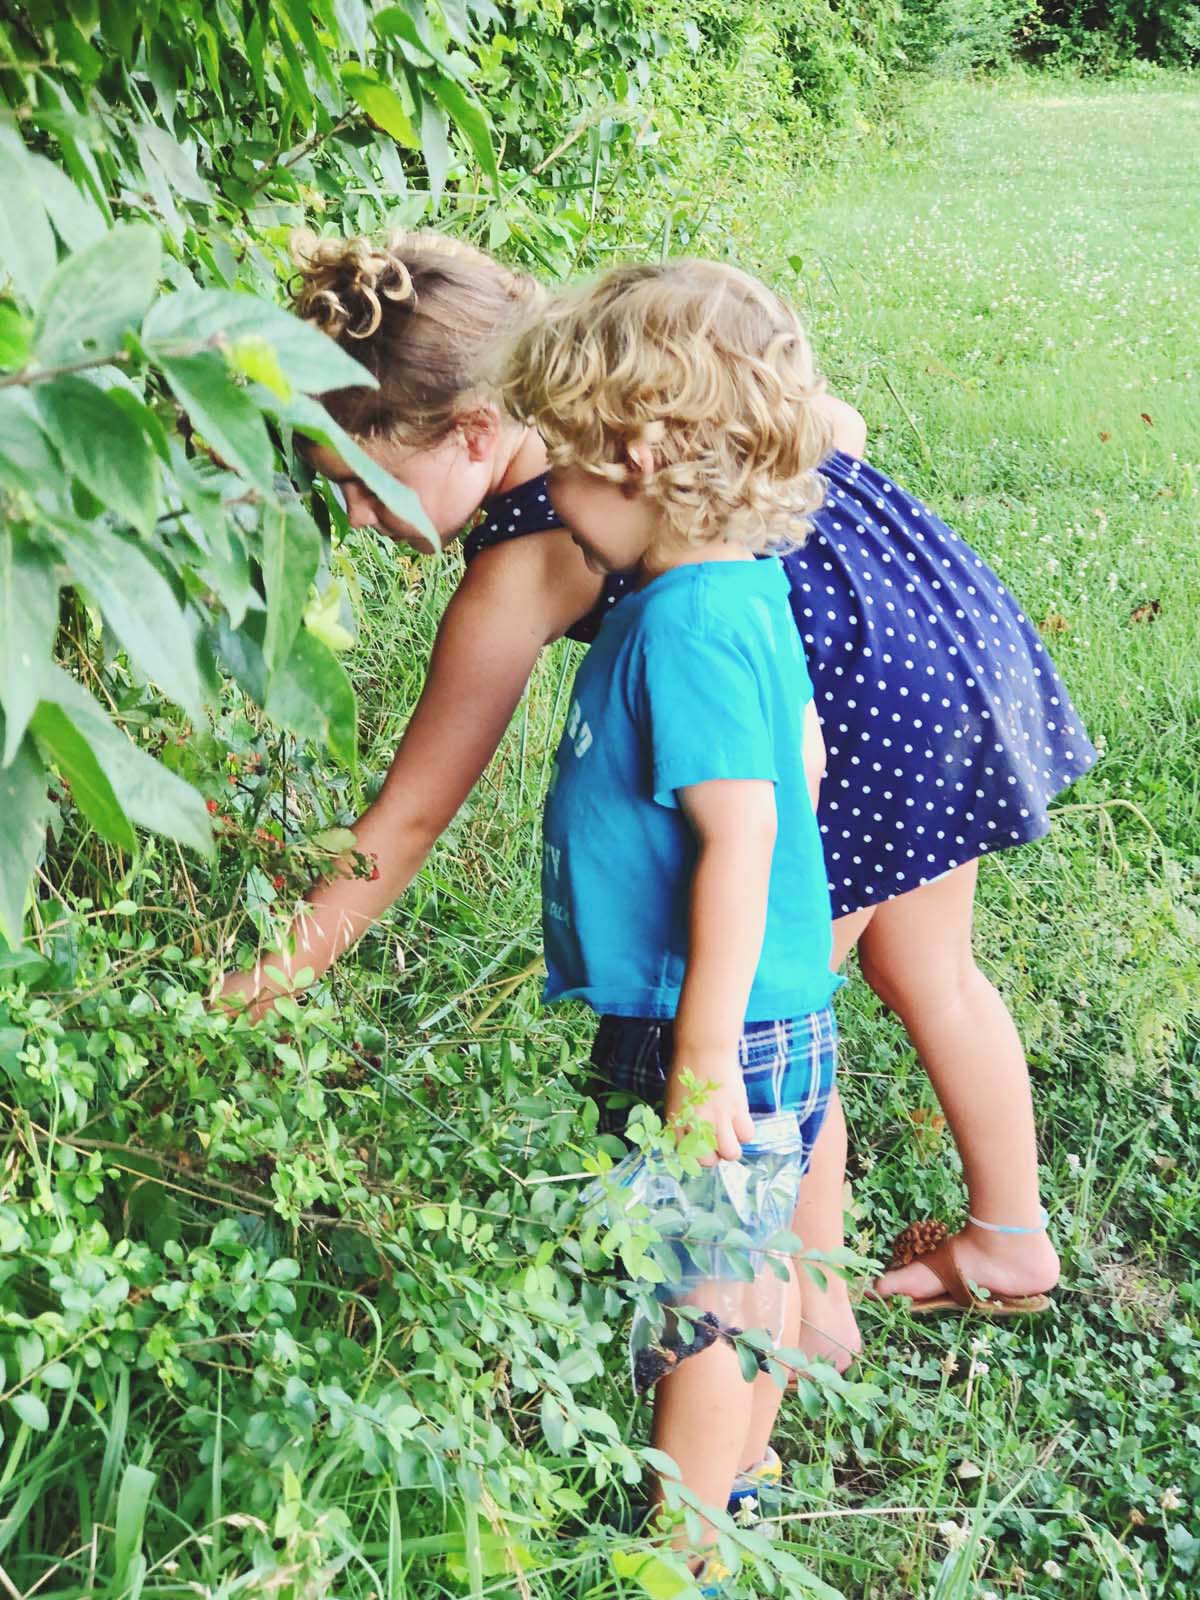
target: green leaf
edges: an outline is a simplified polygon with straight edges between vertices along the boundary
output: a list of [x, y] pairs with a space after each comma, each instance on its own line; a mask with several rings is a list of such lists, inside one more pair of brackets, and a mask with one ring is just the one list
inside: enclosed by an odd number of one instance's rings
[[94, 829], [105, 839], [123, 849], [132, 851], [137, 843], [132, 828], [109, 781], [88, 741], [61, 707], [49, 700], [42, 700], [29, 724], [45, 756], [56, 766], [70, 786], [73, 799]]
[[147, 224], [117, 224], [102, 239], [63, 260], [53, 277], [39, 307], [35, 335], [35, 355], [45, 368], [89, 357], [99, 360], [118, 351], [126, 332], [140, 324], [156, 292], [161, 258], [161, 244], [158, 232]]
[[71, 1369], [65, 1363], [55, 1362], [44, 1367], [39, 1375], [42, 1383], [52, 1389], [61, 1391], [70, 1388], [73, 1380]]
[[389, 511], [428, 538], [439, 548], [441, 541], [415, 492], [401, 484], [381, 467], [335, 422], [318, 402], [306, 396], [296, 396], [287, 408], [278, 414], [304, 435], [338, 455], [373, 495], [381, 501]]
[[119, 1594], [131, 1586], [131, 1579], [139, 1563], [147, 1506], [157, 1475], [141, 1466], [129, 1465], [125, 1469], [118, 1492], [114, 1534], [115, 1588]]
[[32, 347], [32, 325], [11, 302], [0, 302], [0, 367], [9, 370], [21, 368], [27, 360]]
[[14, 950], [21, 940], [24, 908], [28, 886], [44, 844], [46, 827], [51, 808], [48, 792], [48, 776], [32, 738], [27, 736], [22, 740], [13, 759], [0, 772], [0, 813], [5, 823], [0, 829], [0, 932]]
[[333, 10], [341, 34], [349, 43], [354, 51], [361, 57], [365, 52], [367, 44], [367, 12], [362, 0], [334, 0]]
[[22, 142], [10, 128], [0, 129], [0, 265], [11, 278], [20, 296], [29, 303], [36, 303], [55, 266], [56, 256], [54, 237], [36, 181], [30, 169]]
[[10, 1397], [9, 1403], [21, 1421], [32, 1430], [42, 1432], [49, 1428], [49, 1415], [45, 1402], [25, 1390]]
[[178, 704], [196, 718], [202, 715], [200, 682], [190, 624], [170, 585], [131, 536], [99, 530], [87, 523], [59, 521], [47, 528], [73, 578], [87, 590], [136, 666]]
[[154, 450], [132, 415], [95, 384], [77, 376], [63, 376], [36, 389], [36, 403], [46, 430], [67, 467], [103, 505], [147, 535], [152, 531], [158, 507], [159, 467]]
[[190, 148], [182, 146], [166, 131], [154, 125], [144, 125], [137, 130], [137, 139], [143, 155], [148, 151], [160, 168], [171, 187], [182, 199], [196, 202], [203, 205], [212, 205], [212, 195], [208, 186], [199, 176], [196, 170], [195, 158]]
[[445, 115], [435, 103], [426, 97], [421, 98], [421, 135], [422, 151], [430, 181], [431, 200], [434, 211], [438, 209], [443, 192], [450, 161], [450, 150], [447, 135], [447, 125]]
[[374, 74], [348, 64], [341, 68], [341, 77], [346, 90], [372, 121], [401, 144], [413, 149], [421, 149], [421, 141], [406, 109], [398, 94]]
[[427, 61], [435, 61], [450, 78], [457, 78], [457, 70], [449, 57], [441, 50], [433, 39], [422, 34], [408, 11], [401, 6], [390, 6], [377, 13], [374, 19], [374, 30], [377, 37], [397, 36], [421, 55], [422, 60], [414, 64], [423, 65]]
[[500, 178], [490, 133], [490, 125], [487, 115], [478, 101], [468, 96], [459, 84], [439, 74], [426, 82], [451, 119], [465, 136], [478, 162], [498, 194], [500, 187]]
[[80, 250], [101, 238], [107, 230], [107, 223], [94, 202], [77, 187], [60, 167], [44, 156], [26, 153], [26, 166], [36, 186], [56, 232], [68, 250]]
[[227, 364], [235, 374], [262, 385], [286, 402], [292, 397], [292, 387], [281, 367], [277, 351], [269, 341], [259, 333], [246, 333], [223, 351]]
[[52, 558], [43, 548], [33, 543], [19, 526], [0, 526], [0, 703], [5, 715], [5, 737], [0, 765], [8, 766], [18, 748], [39, 697], [41, 681], [49, 665], [58, 621], [58, 580]]
[[320, 535], [314, 523], [298, 506], [286, 510], [269, 508], [263, 520], [263, 571], [266, 589], [267, 611], [264, 651], [268, 672], [273, 675], [287, 661], [301, 626], [310, 586], [319, 566], [321, 550]]
[[238, 387], [229, 374], [221, 357], [211, 352], [200, 355], [167, 359], [161, 361], [162, 371], [192, 423], [222, 460], [268, 496], [274, 496], [274, 455], [262, 416], [246, 392]]
[[110, 719], [91, 695], [63, 671], [52, 664], [42, 703], [34, 717], [34, 731], [41, 737], [37, 724], [48, 704], [60, 710], [90, 750], [128, 819], [147, 830], [163, 834], [209, 857], [212, 846], [210, 820], [203, 800], [197, 791], [138, 748]]
[[351, 647], [355, 641], [355, 635], [342, 619], [344, 615], [352, 618], [344, 588], [340, 580], [333, 580], [328, 583], [323, 592], [312, 597], [304, 609], [303, 625], [336, 655]]
[[322, 742], [343, 762], [352, 767], [356, 760], [356, 703], [353, 689], [339, 661], [314, 635], [303, 629], [297, 635], [286, 664], [269, 678], [264, 709], [267, 715], [301, 738]]
[[0, 484], [25, 491], [40, 498], [62, 478], [62, 468], [50, 447], [28, 394], [20, 389], [0, 393]]
[[642, 1592], [653, 1600], [676, 1600], [676, 1597], [694, 1595], [697, 1591], [693, 1580], [677, 1567], [669, 1564], [663, 1557], [652, 1552], [615, 1549], [611, 1554], [610, 1559], [613, 1570], [618, 1578], [635, 1583]]
[[142, 341], [154, 359], [197, 353], [190, 347], [197, 344], [236, 345], [246, 337], [264, 340], [272, 346], [285, 379], [305, 394], [319, 394], [345, 387], [378, 387], [377, 379], [331, 338], [277, 306], [255, 296], [230, 290], [184, 290], [161, 299], [150, 311], [142, 330]]

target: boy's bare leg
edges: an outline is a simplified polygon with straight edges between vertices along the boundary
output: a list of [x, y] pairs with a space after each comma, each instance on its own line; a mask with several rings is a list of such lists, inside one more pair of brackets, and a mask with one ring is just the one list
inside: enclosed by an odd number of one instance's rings
[[[669, 1455], [679, 1468], [683, 1484], [705, 1505], [724, 1511], [742, 1456], [756, 1388], [743, 1379], [735, 1350], [719, 1340], [703, 1352], [689, 1357], [656, 1387], [653, 1434], [653, 1446]], [[706, 1517], [703, 1522], [702, 1546], [716, 1539], [716, 1531]], [[663, 1498], [660, 1484], [654, 1496], [658, 1502]]]
[[[838, 1249], [844, 1244], [843, 1214], [848, 1132], [836, 1087], [830, 1099], [827, 1116], [813, 1149], [810, 1167], [802, 1182], [792, 1230], [808, 1250], [826, 1252]], [[824, 1273], [824, 1288], [801, 1268], [799, 1276], [803, 1291], [803, 1317], [794, 1309], [795, 1339], [790, 1342], [814, 1361], [828, 1362], [843, 1372], [861, 1349], [861, 1339], [845, 1280], [832, 1271]], [[871, 920], [875, 907], [836, 919], [833, 925], [832, 969], [839, 970]]]

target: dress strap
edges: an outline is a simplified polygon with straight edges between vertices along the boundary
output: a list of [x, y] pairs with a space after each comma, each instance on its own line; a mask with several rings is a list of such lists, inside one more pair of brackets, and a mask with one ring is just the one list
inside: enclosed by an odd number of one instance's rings
[[561, 527], [562, 523], [550, 501], [547, 486], [547, 475], [543, 474], [484, 502], [471, 529], [464, 540], [464, 558], [468, 563], [484, 549], [529, 534], [538, 533]]

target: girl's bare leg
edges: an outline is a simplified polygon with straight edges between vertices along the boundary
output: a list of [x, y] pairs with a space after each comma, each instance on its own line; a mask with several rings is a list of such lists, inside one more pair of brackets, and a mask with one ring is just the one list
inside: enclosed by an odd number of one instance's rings
[[[971, 1214], [995, 1224], [1038, 1228], [1040, 1203], [1036, 1138], [1027, 1066], [1020, 1039], [1003, 999], [976, 965], [972, 949], [972, 915], [978, 863], [971, 861], [930, 884], [876, 908], [858, 943], [863, 975], [877, 995], [902, 1021], [919, 1055], [946, 1116], [962, 1160]], [[1043, 1293], [1058, 1281], [1059, 1260], [1045, 1232], [1005, 1236], [968, 1225], [958, 1236], [957, 1258], [964, 1276], [1004, 1296]], [[930, 1269], [916, 1264], [884, 1273], [875, 1287], [884, 1295], [900, 1294], [923, 1298], [940, 1290]]]

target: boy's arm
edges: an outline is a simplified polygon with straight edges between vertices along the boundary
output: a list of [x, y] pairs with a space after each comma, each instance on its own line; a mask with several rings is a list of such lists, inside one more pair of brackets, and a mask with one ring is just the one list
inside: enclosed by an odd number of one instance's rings
[[675, 1024], [675, 1051], [667, 1086], [666, 1107], [668, 1119], [673, 1119], [689, 1096], [681, 1077], [685, 1068], [700, 1082], [718, 1085], [703, 1104], [686, 1114], [688, 1122], [711, 1121], [716, 1133], [716, 1153], [706, 1159], [739, 1159], [742, 1141], [753, 1136], [739, 1060], [738, 1045], [765, 931], [768, 889], [777, 826], [774, 784], [764, 780], [714, 780], [679, 789], [677, 798], [697, 837], [698, 851], [692, 884], [688, 961]]

